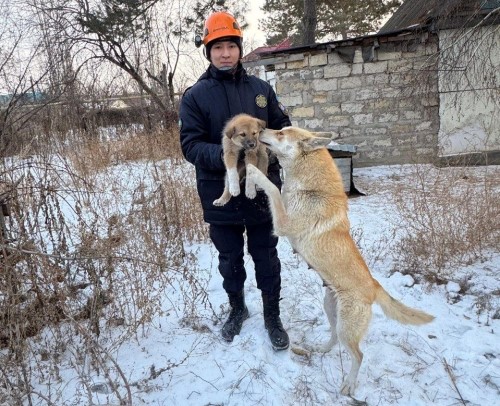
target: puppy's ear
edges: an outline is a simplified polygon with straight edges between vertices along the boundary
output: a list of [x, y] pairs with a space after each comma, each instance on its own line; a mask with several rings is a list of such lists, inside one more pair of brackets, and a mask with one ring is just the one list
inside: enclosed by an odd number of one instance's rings
[[229, 138], [231, 139], [236, 133], [236, 127], [233, 125], [228, 125], [224, 130], [224, 135]]
[[262, 129], [265, 129], [267, 124], [266, 123], [264, 120], [257, 119], [258, 122]]

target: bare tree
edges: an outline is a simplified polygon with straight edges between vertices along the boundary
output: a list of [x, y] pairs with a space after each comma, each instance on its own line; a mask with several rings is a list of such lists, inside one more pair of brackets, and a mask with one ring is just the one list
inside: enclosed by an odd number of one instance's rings
[[19, 17], [18, 4], [14, 5], [7, 1], [1, 1], [0, 6], [0, 96], [0, 156], [5, 156], [18, 152], [24, 142], [21, 131], [43, 108], [44, 104], [38, 104], [30, 108], [24, 108], [25, 105], [36, 103], [41, 95], [40, 90], [48, 75], [47, 67], [37, 65], [37, 60], [40, 55], [42, 47], [37, 42], [33, 44], [30, 36], [31, 28], [28, 21]]

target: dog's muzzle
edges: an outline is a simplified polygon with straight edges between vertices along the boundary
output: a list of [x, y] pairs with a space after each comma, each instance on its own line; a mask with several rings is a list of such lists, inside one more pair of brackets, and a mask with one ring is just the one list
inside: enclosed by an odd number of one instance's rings
[[244, 149], [247, 150], [252, 150], [256, 148], [257, 146], [257, 142], [255, 141], [245, 141], [243, 144]]

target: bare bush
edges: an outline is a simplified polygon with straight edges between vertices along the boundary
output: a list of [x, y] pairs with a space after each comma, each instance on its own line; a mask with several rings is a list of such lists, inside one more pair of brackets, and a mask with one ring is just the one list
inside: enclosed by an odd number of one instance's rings
[[192, 167], [181, 161], [177, 129], [137, 134], [103, 141], [84, 138], [78, 143], [56, 143], [50, 147], [50, 154], [4, 159], [1, 171], [3, 181], [17, 186], [12, 190], [6, 226], [9, 235], [1, 238], [0, 309], [0, 387], [4, 387], [17, 404], [28, 403], [60, 404], [62, 390], [56, 383], [41, 395], [32, 386], [33, 380], [44, 376], [48, 382], [60, 382], [59, 370], [63, 353], [86, 389], [81, 393], [81, 402], [91, 403], [91, 385], [86, 383], [91, 372], [100, 373], [108, 391], [122, 404], [130, 404], [130, 385], [113, 356], [113, 350], [127, 340], [140, 334], [150, 321], [166, 310], [161, 306], [169, 289], [182, 289], [186, 303], [172, 303], [180, 312], [191, 313], [193, 305], [189, 301], [207, 301], [205, 281], [197, 279], [189, 270], [190, 259], [184, 248], [185, 241], [205, 240], [206, 233], [196, 192]]
[[487, 256], [489, 250], [497, 248], [500, 244], [500, 167], [488, 166], [480, 168], [458, 167], [437, 168], [424, 165], [416, 165], [410, 177], [411, 181], [401, 185], [395, 192], [395, 201], [400, 223], [398, 228], [400, 236], [396, 249], [397, 271], [423, 277], [427, 282], [444, 283], [453, 278], [453, 273], [458, 267], [472, 263]]

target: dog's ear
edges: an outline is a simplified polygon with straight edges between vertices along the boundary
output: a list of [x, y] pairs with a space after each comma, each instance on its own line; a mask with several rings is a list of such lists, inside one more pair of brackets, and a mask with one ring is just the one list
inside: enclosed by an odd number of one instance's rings
[[227, 125], [224, 131], [224, 135], [229, 138], [231, 139], [236, 133], [236, 126], [232, 125], [229, 125], [228, 127]]
[[258, 122], [262, 129], [265, 129], [267, 124], [264, 120], [257, 119]]
[[312, 151], [317, 149], [326, 147], [331, 141], [331, 139], [330, 138], [320, 137], [312, 137], [305, 140], [303, 140], [304, 151]]
[[311, 132], [312, 135], [316, 137], [328, 138], [332, 140], [338, 138], [339, 138], [339, 134], [334, 132]]

